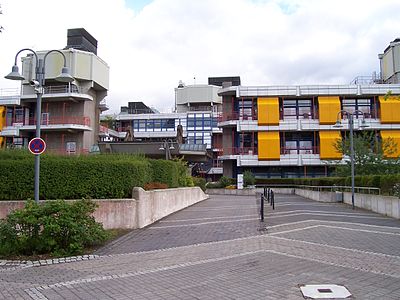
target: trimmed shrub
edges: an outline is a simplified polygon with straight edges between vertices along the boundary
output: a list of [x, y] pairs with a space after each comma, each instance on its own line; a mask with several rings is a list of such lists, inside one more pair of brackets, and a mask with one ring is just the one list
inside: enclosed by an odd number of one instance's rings
[[108, 238], [107, 232], [103, 229], [102, 224], [96, 222], [92, 214], [96, 208], [96, 204], [89, 200], [79, 200], [72, 203], [67, 203], [61, 200], [56, 201], [49, 201], [40, 205], [32, 201], [27, 201], [25, 208], [13, 212], [8, 215], [7, 219], [0, 224], [1, 240], [0, 255], [26, 255], [50, 253], [57, 256], [72, 255], [82, 254], [85, 247], [89, 247], [101, 244]]
[[[44, 155], [41, 158], [40, 183], [40, 199], [73, 199], [90, 198], [94, 199], [131, 198], [133, 187], [141, 187], [150, 182], [158, 182], [166, 184], [170, 187], [186, 186], [190, 184], [187, 180], [187, 167], [182, 161], [151, 160], [139, 155], [101, 154], [102, 155], [78, 156], [66, 156]], [[34, 198], [34, 156], [26, 151], [0, 151], [0, 200], [20, 200]]]

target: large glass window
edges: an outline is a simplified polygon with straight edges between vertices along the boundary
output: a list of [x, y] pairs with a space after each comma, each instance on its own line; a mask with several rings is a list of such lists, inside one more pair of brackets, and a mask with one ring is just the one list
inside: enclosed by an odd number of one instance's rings
[[151, 119], [149, 120], [136, 120], [132, 121], [134, 130], [143, 132], [146, 131], [173, 131], [175, 128], [175, 119]]
[[294, 100], [284, 99], [283, 102], [283, 119], [296, 119], [303, 118], [307, 119], [311, 117], [312, 115], [312, 102], [311, 100], [303, 99]]
[[240, 117], [244, 120], [252, 119], [256, 119], [256, 111], [257, 103], [256, 98], [243, 98], [238, 100], [239, 117]]
[[360, 113], [354, 114], [355, 119], [356, 118], [361, 118], [363, 117], [370, 118], [372, 114], [373, 108], [373, 101], [370, 100], [372, 99], [343, 99], [342, 102], [342, 109], [350, 113], [354, 113], [357, 109], [357, 111], [362, 111], [363, 115]]
[[281, 132], [281, 144], [282, 148], [281, 153], [284, 154], [313, 154], [317, 153], [316, 148], [314, 145], [315, 138], [313, 133], [311, 132], [296, 133], [290, 132]]

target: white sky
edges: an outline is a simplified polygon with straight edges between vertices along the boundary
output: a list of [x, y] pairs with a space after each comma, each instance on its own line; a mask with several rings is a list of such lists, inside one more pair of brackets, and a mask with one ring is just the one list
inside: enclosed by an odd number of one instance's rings
[[28, 46], [36, 50], [62, 49], [67, 44], [67, 29], [83, 27], [98, 40], [98, 55], [110, 65], [110, 88], [107, 98], [111, 113], [118, 113], [121, 106], [127, 105], [127, 101], [141, 101], [164, 112], [171, 110], [174, 104], [174, 89], [180, 80], [192, 84], [205, 84], [209, 76], [241, 76], [242, 85], [333, 84], [347, 84], [358, 75], [371, 75], [373, 71], [379, 71], [378, 53], [382, 53], [391, 41], [400, 36], [400, 0], [152, 0], [70, 0], [66, 1], [46, 0], [0, 0], [3, 13], [0, 17], [0, 23], [5, 29], [0, 35], [0, 88], [16, 87], [16, 83], [2, 78], [10, 72], [17, 51]]

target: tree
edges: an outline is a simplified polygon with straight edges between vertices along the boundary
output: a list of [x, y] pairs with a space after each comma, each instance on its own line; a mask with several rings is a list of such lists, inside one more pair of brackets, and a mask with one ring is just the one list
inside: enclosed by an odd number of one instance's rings
[[[398, 145], [392, 138], [382, 140], [376, 136], [374, 131], [365, 131], [356, 133], [353, 138], [354, 146], [354, 155], [355, 175], [374, 175], [383, 174], [400, 173], [400, 158], [393, 159], [389, 158], [396, 150]], [[335, 175], [340, 176], [349, 176], [351, 171], [350, 152], [350, 138], [346, 137], [345, 139], [339, 141], [335, 144], [335, 148], [345, 156], [346, 165], [338, 165], [335, 169]]]
[[106, 115], [102, 121], [101, 119], [101, 123], [105, 126], [111, 129], [115, 129], [115, 116], [111, 115]]

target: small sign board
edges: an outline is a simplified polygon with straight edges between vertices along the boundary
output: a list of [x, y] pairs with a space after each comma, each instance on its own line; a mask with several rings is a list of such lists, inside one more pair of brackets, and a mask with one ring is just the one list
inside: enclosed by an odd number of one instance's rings
[[76, 152], [76, 142], [67, 142], [66, 145], [66, 152], [69, 154], [75, 154]]
[[243, 189], [244, 185], [244, 183], [243, 174], [238, 174], [237, 177], [237, 189]]
[[28, 145], [28, 147], [29, 151], [33, 154], [38, 155], [42, 154], [45, 150], [46, 148], [46, 144], [44, 140], [38, 137], [31, 139]]

